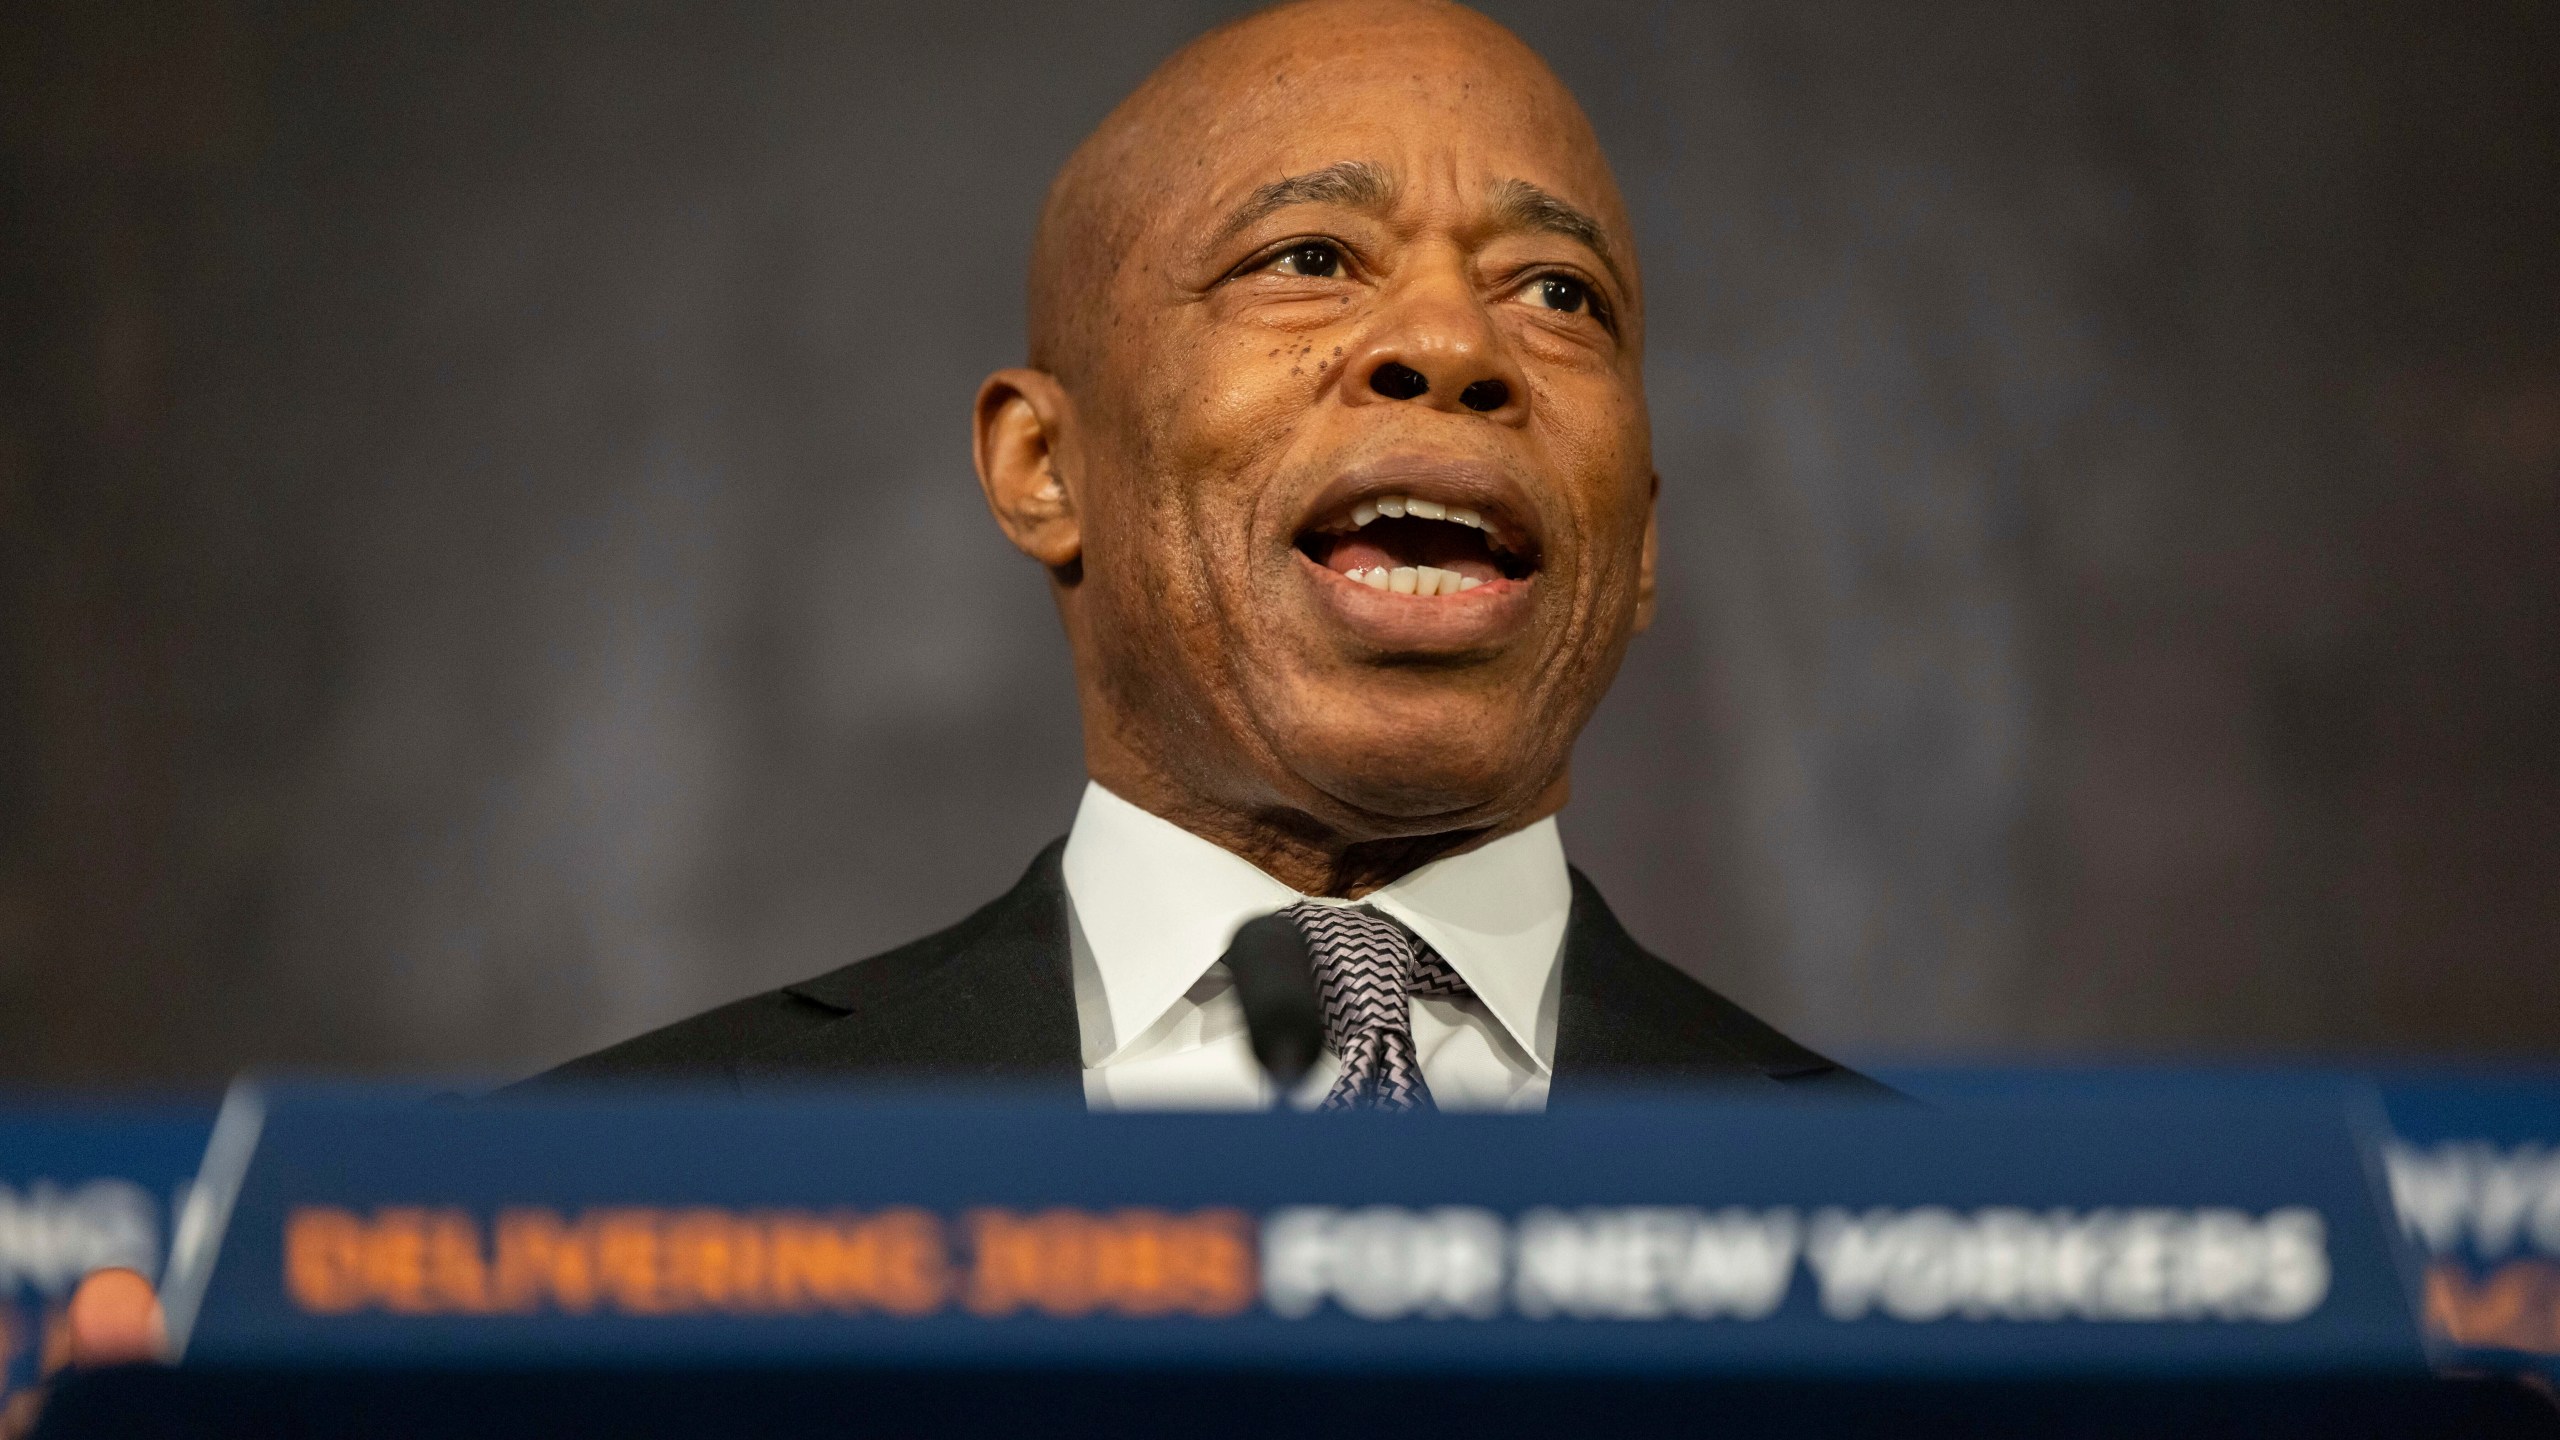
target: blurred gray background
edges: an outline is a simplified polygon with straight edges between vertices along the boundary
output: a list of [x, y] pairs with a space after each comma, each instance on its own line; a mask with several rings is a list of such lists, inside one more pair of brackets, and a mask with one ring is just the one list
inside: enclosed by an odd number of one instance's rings
[[[1230, 4], [44, 4], [0, 10], [0, 1081], [203, 1083], [247, 1063], [520, 1071], [938, 928], [994, 893], [1068, 820], [1081, 779], [1068, 673], [1040, 577], [987, 522], [966, 459], [966, 410], [981, 373], [1020, 358], [1020, 269], [1046, 177], [1120, 92]], [[1582, 744], [1567, 840], [1641, 938], [1813, 1042], [1855, 1056], [2560, 1053], [2560, 8], [2545, 4], [1701, 2], [1495, 6], [1582, 94], [1622, 172], [1650, 276], [1652, 395], [1665, 488], [1664, 611]]]

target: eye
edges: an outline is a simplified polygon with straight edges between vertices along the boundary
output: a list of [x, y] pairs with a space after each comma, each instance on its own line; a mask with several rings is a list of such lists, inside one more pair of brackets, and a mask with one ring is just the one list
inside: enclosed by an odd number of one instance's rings
[[1551, 274], [1532, 280], [1521, 293], [1533, 305], [1567, 313], [1586, 313], [1593, 309], [1591, 288], [1583, 282], [1570, 276]]
[[1307, 242], [1293, 246], [1275, 257], [1269, 264], [1281, 273], [1314, 278], [1336, 278], [1342, 273], [1344, 255], [1334, 245], [1320, 242]]

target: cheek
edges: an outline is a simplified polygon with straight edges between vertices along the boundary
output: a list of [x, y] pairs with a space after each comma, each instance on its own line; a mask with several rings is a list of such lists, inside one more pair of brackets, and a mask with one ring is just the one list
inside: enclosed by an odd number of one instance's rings
[[1540, 409], [1543, 438], [1558, 474], [1572, 478], [1573, 498], [1588, 543], [1590, 563], [1607, 565], [1632, 558], [1640, 547], [1651, 478], [1645, 414], [1640, 402], [1629, 402], [1625, 387], [1603, 377], [1577, 375], [1553, 379], [1538, 386], [1532, 400]]
[[1336, 348], [1311, 339], [1255, 332], [1245, 328], [1186, 347], [1181, 373], [1163, 377], [1179, 387], [1180, 409], [1203, 440], [1225, 450], [1253, 448], [1306, 409], [1329, 379], [1338, 359], [1329, 352]]
[[1222, 608], [1220, 577], [1235, 575], [1248, 558], [1259, 504], [1308, 404], [1307, 375], [1290, 376], [1289, 349], [1266, 338], [1257, 348], [1196, 335], [1159, 337], [1145, 351], [1144, 368], [1118, 378], [1123, 407], [1111, 427], [1120, 438], [1103, 493], [1096, 496], [1086, 543], [1089, 578], [1103, 580], [1114, 593], [1112, 607], [1150, 631], [1218, 629], [1211, 620]]
[[1146, 403], [1152, 411], [1148, 464], [1153, 488], [1214, 527], [1233, 529], [1248, 521], [1289, 449], [1324, 380], [1312, 367], [1337, 363], [1320, 347], [1266, 338], [1257, 343], [1194, 344], [1161, 359], [1148, 376]]

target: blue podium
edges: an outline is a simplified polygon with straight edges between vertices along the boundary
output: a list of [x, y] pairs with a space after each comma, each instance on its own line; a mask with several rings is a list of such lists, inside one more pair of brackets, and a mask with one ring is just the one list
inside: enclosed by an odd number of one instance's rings
[[[1746, 1104], [1711, 1094], [1629, 1094], [1536, 1116], [1107, 1115], [1004, 1093], [804, 1092], [746, 1101], [630, 1091], [468, 1103], [294, 1086], [238, 1086], [211, 1131], [165, 1274], [177, 1366], [80, 1378], [56, 1395], [46, 1429], [58, 1434], [1291, 1434], [1405, 1428], [1501, 1434], [2560, 1434], [2546, 1401], [2491, 1374], [2530, 1368], [2530, 1348], [2480, 1349], [2445, 1331], [2453, 1285], [2408, 1214], [2446, 1141], [2395, 1133], [2399, 1113], [2459, 1122], [2460, 1101], [2332, 1075], [2155, 1083], [1955, 1084], [1933, 1105]], [[2500, 1123], [2528, 1128], [2541, 1103], [2518, 1091]]]

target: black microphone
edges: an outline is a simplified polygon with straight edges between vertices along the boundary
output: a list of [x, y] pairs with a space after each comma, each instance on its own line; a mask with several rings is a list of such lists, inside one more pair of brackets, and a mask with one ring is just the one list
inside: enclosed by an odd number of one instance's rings
[[1325, 1030], [1310, 953], [1299, 929], [1285, 914], [1277, 912], [1249, 921], [1239, 929], [1222, 959], [1235, 983], [1255, 1055], [1284, 1097], [1295, 1089], [1322, 1052]]

